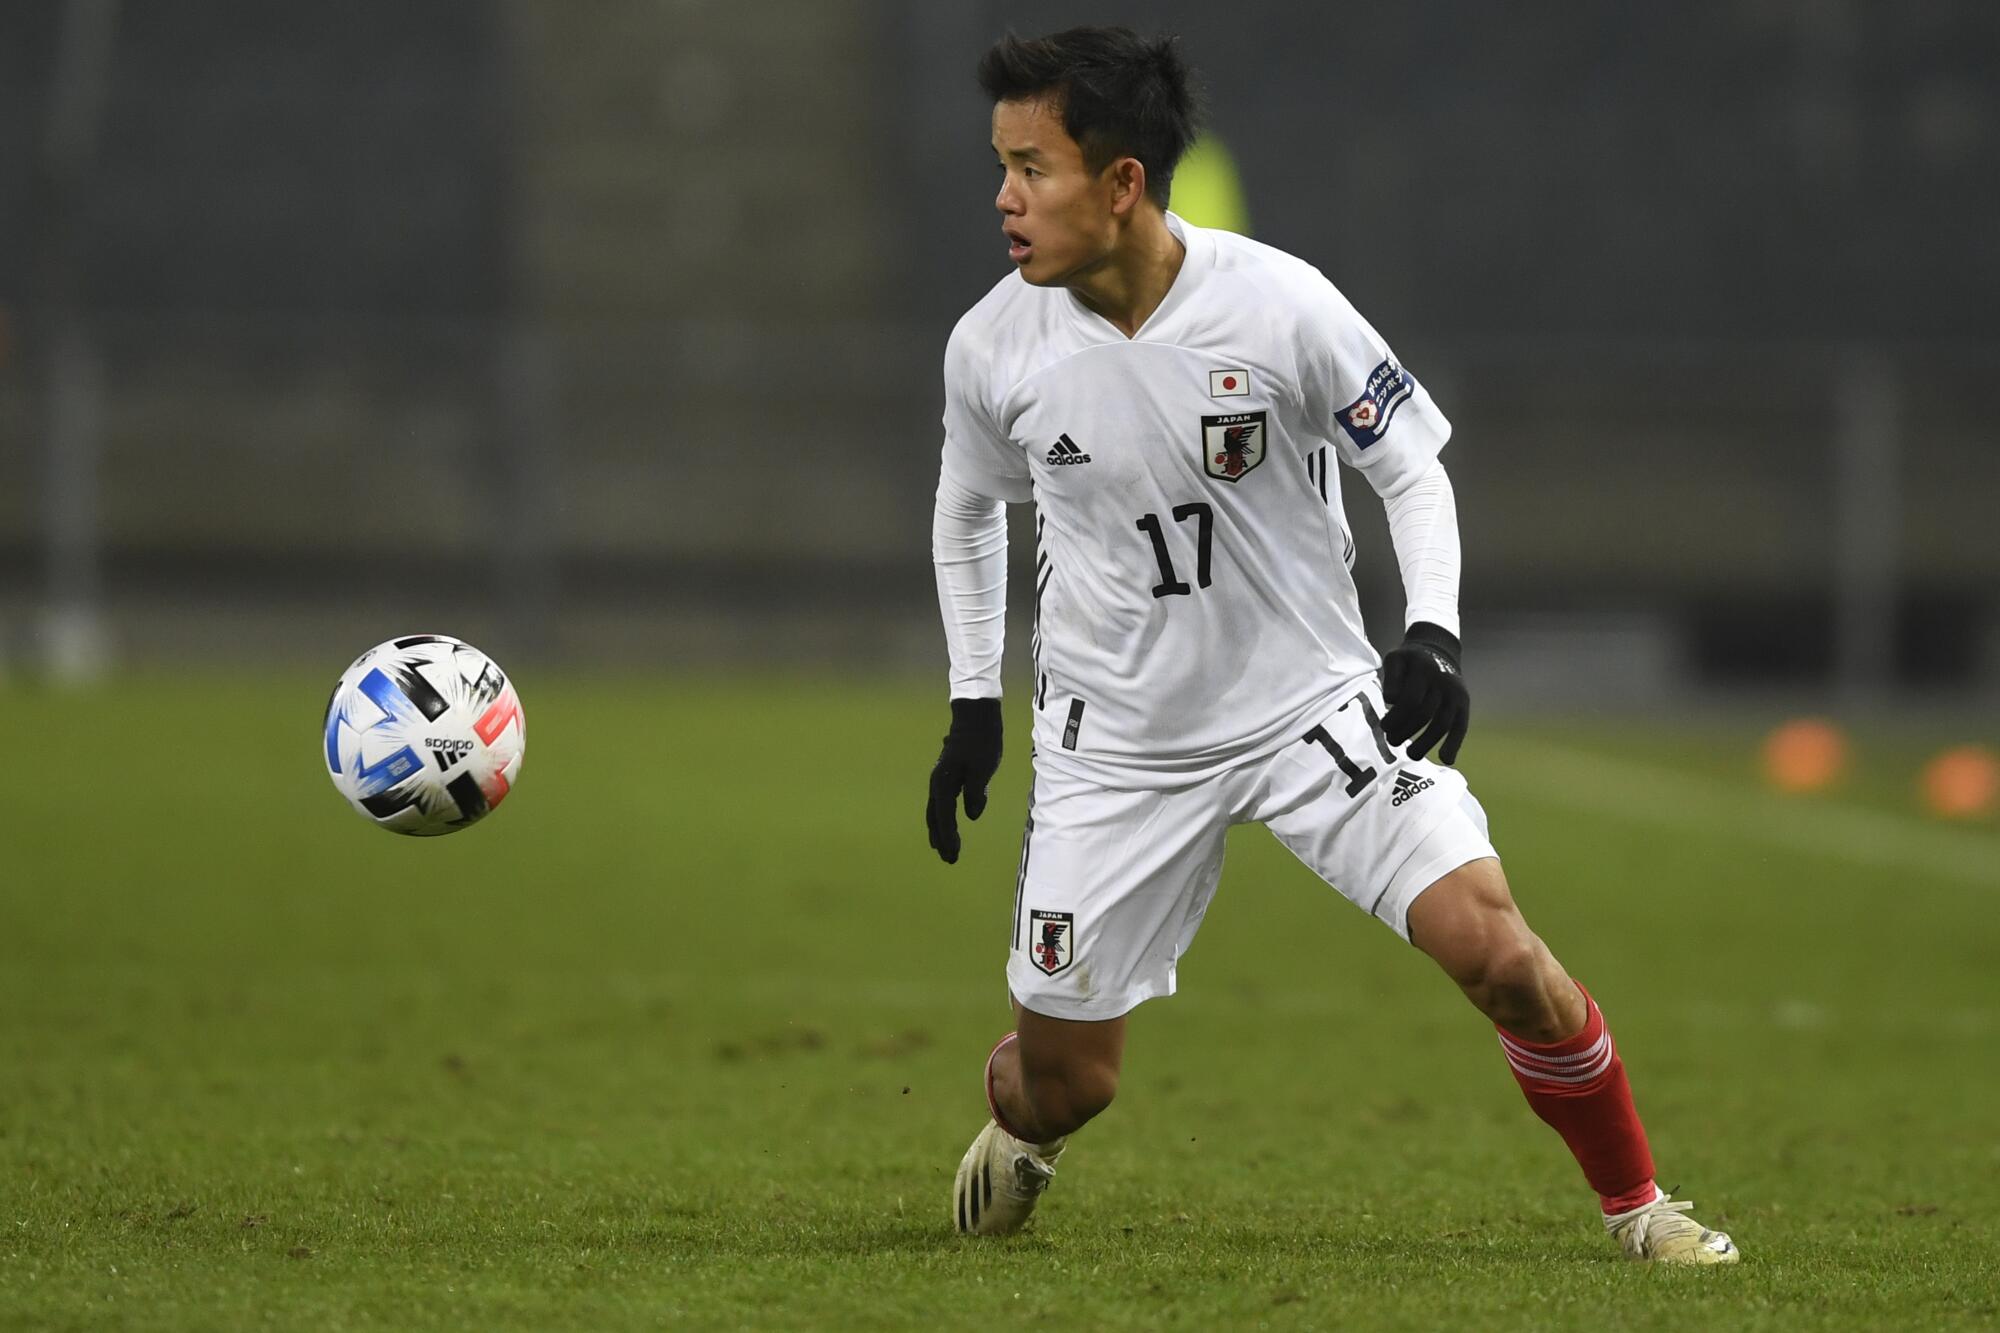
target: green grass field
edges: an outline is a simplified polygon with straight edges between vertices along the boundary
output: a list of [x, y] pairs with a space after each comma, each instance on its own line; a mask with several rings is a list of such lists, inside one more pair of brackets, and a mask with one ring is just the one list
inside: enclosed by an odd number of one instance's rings
[[2000, 1303], [2000, 832], [1927, 823], [1901, 795], [1921, 747], [1864, 741], [1868, 779], [1825, 803], [1766, 797], [1752, 779], [1753, 728], [1655, 736], [1634, 727], [1476, 727], [1464, 758], [1530, 919], [1601, 1000], [1620, 1039], [1664, 1174], [1747, 1253], [1734, 1271], [1649, 1271], [1617, 1260], [1573, 1163], [1523, 1104], [1486, 1028], [1423, 959], [1312, 880], [1261, 829], [1238, 830], [1218, 902], [1181, 973], [1182, 993], [1135, 1015], [1122, 1100], [1075, 1142], [1033, 1231], [1007, 1243], [966, 1243], [947, 1230], [949, 1172], [983, 1117], [978, 1062], [1006, 1021], [1001, 974], [1026, 778], [1023, 728], [962, 864], [946, 869], [925, 848], [919, 806], [944, 713], [936, 685], [525, 682], [531, 742], [520, 790], [487, 824], [442, 841], [403, 840], [368, 829], [332, 792], [315, 749], [324, 681], [247, 688], [219, 679], [132, 683], [81, 696], [0, 689], [0, 1328], [1477, 1328], [1481, 1329], [1991, 1327]]

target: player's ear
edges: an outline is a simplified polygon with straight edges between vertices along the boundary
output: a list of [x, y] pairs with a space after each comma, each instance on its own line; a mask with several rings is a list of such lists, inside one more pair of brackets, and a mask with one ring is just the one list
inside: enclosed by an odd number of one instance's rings
[[1111, 205], [1113, 214], [1122, 217], [1129, 215], [1145, 196], [1146, 182], [1145, 166], [1136, 158], [1127, 156], [1117, 159], [1108, 168], [1112, 188]]

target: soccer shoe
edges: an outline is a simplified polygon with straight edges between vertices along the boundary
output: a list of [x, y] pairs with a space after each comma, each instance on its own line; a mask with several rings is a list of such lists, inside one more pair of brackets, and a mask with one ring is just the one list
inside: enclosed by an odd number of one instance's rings
[[990, 1119], [965, 1153], [958, 1168], [953, 1191], [954, 1222], [959, 1233], [998, 1237], [1015, 1233], [1027, 1222], [1040, 1196], [1054, 1178], [1054, 1164], [1064, 1148], [1065, 1140], [1037, 1146], [1015, 1138]]
[[1741, 1258], [1729, 1235], [1706, 1228], [1688, 1215], [1692, 1202], [1674, 1201], [1663, 1190], [1653, 1202], [1636, 1209], [1604, 1217], [1605, 1229], [1618, 1240], [1626, 1256], [1636, 1261], [1688, 1265], [1734, 1264]]

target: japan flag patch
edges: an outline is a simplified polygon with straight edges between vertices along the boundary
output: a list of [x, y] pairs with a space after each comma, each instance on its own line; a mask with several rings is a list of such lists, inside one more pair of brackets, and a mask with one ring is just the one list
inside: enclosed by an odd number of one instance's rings
[[1209, 371], [1209, 396], [1215, 397], [1246, 396], [1249, 392], [1249, 372], [1245, 369], [1224, 369]]

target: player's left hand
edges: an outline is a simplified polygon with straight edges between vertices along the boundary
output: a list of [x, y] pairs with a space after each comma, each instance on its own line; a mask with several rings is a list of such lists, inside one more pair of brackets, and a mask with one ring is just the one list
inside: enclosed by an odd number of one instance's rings
[[1459, 665], [1460, 645], [1458, 637], [1436, 625], [1420, 621], [1409, 626], [1403, 644], [1383, 657], [1382, 692], [1387, 711], [1382, 720], [1384, 735], [1392, 746], [1400, 747], [1413, 736], [1419, 737], [1408, 752], [1412, 758], [1421, 759], [1436, 745], [1439, 761], [1447, 765], [1454, 764], [1469, 724], [1469, 694]]
[[930, 845], [948, 865], [956, 863], [962, 846], [956, 818], [958, 802], [962, 793], [967, 819], [977, 820], [986, 808], [988, 783], [997, 770], [1002, 754], [1002, 703], [996, 698], [951, 700], [952, 724], [943, 741], [940, 756], [931, 773], [926, 818]]

